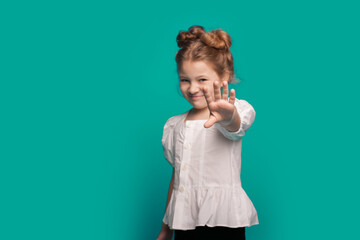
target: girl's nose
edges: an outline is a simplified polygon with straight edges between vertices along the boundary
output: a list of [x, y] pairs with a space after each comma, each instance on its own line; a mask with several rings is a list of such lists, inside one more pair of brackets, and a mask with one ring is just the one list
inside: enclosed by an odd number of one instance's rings
[[190, 88], [189, 89], [189, 93], [193, 95], [194, 94], [200, 91], [200, 89], [198, 85], [196, 84], [191, 84]]

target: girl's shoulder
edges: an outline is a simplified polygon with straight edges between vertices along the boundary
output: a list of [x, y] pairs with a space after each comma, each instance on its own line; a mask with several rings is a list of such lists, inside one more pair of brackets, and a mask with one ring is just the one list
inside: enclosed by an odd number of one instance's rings
[[239, 99], [235, 98], [235, 104], [234, 102], [235, 106], [239, 109], [238, 110], [244, 111], [245, 110], [249, 110], [249, 109], [253, 111], [254, 111], [254, 107], [249, 103], [249, 101], [243, 99]]
[[173, 116], [167, 119], [166, 123], [164, 124], [167, 125], [174, 125], [179, 122], [185, 118], [188, 111], [185, 112], [174, 116]]
[[245, 105], [249, 105], [250, 104], [247, 100], [243, 99], [241, 99], [235, 98], [235, 102], [241, 104]]

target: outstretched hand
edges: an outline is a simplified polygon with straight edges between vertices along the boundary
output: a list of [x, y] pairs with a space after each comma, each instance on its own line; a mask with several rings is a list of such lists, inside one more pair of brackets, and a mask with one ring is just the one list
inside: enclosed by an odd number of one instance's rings
[[203, 89], [203, 90], [207, 103], [208, 107], [210, 111], [210, 115], [209, 119], [205, 123], [203, 127], [208, 128], [217, 122], [224, 126], [231, 124], [235, 119], [238, 113], [234, 104], [235, 102], [235, 90], [231, 88], [229, 100], [228, 97], [228, 86], [227, 81], [223, 81], [223, 94], [221, 98], [221, 93], [220, 89], [221, 89], [220, 83], [214, 80], [214, 100], [206, 86]]

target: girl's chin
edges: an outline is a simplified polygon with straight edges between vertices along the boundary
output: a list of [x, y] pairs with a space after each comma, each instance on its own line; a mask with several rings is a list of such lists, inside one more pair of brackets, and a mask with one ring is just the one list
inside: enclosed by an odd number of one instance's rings
[[194, 106], [192, 107], [198, 110], [202, 110], [208, 107], [207, 106], [207, 105], [192, 103], [191, 105]]
[[207, 107], [207, 105], [206, 101], [201, 101], [189, 99], [187, 99], [190, 104], [195, 108], [198, 109], [202, 109], [206, 107]]

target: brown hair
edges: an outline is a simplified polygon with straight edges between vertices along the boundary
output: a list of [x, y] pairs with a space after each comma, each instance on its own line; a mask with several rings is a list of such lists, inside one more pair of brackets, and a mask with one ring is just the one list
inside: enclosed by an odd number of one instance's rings
[[224, 31], [220, 29], [213, 30], [209, 32], [205, 32], [204, 27], [195, 25], [190, 27], [188, 31], [180, 31], [176, 39], [178, 45], [181, 49], [176, 54], [175, 59], [177, 63], [177, 67], [178, 73], [184, 61], [204, 61], [212, 66], [212, 67], [221, 79], [225, 74], [229, 74], [228, 83], [235, 83], [240, 81], [235, 78], [233, 58], [230, 49], [232, 42], [230, 35]]

